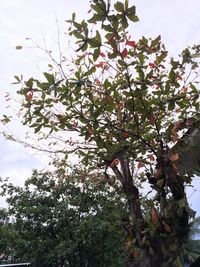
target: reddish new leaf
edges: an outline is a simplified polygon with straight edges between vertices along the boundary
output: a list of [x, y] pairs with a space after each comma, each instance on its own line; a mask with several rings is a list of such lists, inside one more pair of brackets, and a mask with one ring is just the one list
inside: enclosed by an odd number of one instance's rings
[[150, 161], [154, 161], [155, 159], [153, 155], [149, 155], [148, 158], [149, 156]]
[[88, 131], [89, 135], [93, 135], [94, 134], [94, 130], [91, 126], [89, 129], [88, 127]]
[[142, 168], [143, 166], [142, 162], [138, 162], [138, 166], [137, 164], [138, 169]]
[[108, 39], [108, 43], [110, 43], [114, 40], [115, 36], [114, 32]]
[[119, 159], [115, 159], [111, 162], [110, 166], [111, 168], [119, 164]]
[[157, 221], [158, 223], [158, 215], [156, 210], [152, 210], [151, 213], [151, 215], [152, 221], [156, 223]]
[[129, 137], [129, 133], [127, 132], [122, 132], [122, 136], [125, 140], [126, 139]]
[[126, 48], [124, 48], [124, 49], [121, 53], [122, 58], [123, 58], [127, 57], [128, 53], [128, 52]]
[[179, 159], [179, 156], [177, 152], [173, 154], [172, 154], [170, 158], [170, 160], [175, 161]]
[[136, 258], [138, 257], [138, 253], [137, 249], [134, 249], [132, 252], [133, 257]]
[[155, 125], [156, 119], [154, 115], [152, 115], [149, 117], [149, 121], [152, 126], [154, 126]]
[[134, 41], [127, 40], [126, 43], [126, 45], [133, 47], [136, 47], [136, 42]]
[[95, 67], [99, 68], [103, 66], [105, 63], [106, 62], [100, 62], [97, 64], [95, 64]]
[[99, 55], [103, 57], [107, 57], [106, 56], [103, 52], [100, 52]]
[[155, 68], [156, 66], [157, 65], [153, 63], [149, 63], [149, 67], [151, 68]]

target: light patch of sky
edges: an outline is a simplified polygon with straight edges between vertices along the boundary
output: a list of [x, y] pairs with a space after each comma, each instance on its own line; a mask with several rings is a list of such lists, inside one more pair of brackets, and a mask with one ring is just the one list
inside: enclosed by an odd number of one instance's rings
[[[19, 75], [23, 73], [25, 77], [36, 76], [41, 75], [42, 71], [45, 71], [48, 63], [39, 51], [32, 48], [27, 48], [30, 46], [24, 38], [30, 37], [38, 44], [43, 44], [44, 35], [48, 46], [52, 50], [57, 49], [57, 35], [56, 16], [59, 23], [59, 28], [61, 33], [65, 31], [67, 26], [64, 21], [71, 17], [71, 13], [75, 11], [80, 19], [85, 18], [89, 9], [89, 0], [79, 1], [81, 0], [60, 0], [56, 2], [52, 0], [37, 1], [33, 0], [26, 1], [22, 0], [14, 0], [10, 1], [4, 0], [0, 0], [0, 21], [1, 43], [0, 56], [1, 60], [0, 81], [0, 98], [1, 112], [4, 112], [8, 103], [4, 101], [4, 97], [5, 92], [11, 92], [13, 96], [18, 87], [12, 85], [14, 75]], [[171, 56], [175, 56], [181, 52], [186, 46], [191, 45], [200, 41], [200, 26], [199, 28], [200, 17], [199, 12], [200, 4], [199, 0], [172, 0], [164, 1], [156, 0], [152, 1], [140, 0], [130, 0], [130, 4], [135, 4], [140, 21], [131, 27], [132, 38], [137, 41], [141, 36], [145, 36], [154, 38], [160, 34]], [[0, 136], [0, 141], [2, 156], [0, 167], [0, 176], [10, 176], [15, 183], [21, 184], [24, 179], [31, 174], [31, 169], [46, 166], [46, 161], [29, 153], [23, 148], [16, 144], [11, 143]], [[199, 190], [198, 180], [195, 180], [195, 187], [197, 192], [192, 195], [190, 201], [200, 215], [200, 209], [197, 198]], [[12, 127], [13, 132], [21, 133], [24, 131], [19, 123], [15, 121]], [[14, 46], [22, 44], [26, 48], [21, 51], [16, 51]], [[61, 40], [63, 46], [67, 45], [67, 37]], [[0, 124], [0, 132], [4, 129]], [[18, 104], [15, 101], [16, 109]], [[0, 207], [2, 202], [0, 201]]]

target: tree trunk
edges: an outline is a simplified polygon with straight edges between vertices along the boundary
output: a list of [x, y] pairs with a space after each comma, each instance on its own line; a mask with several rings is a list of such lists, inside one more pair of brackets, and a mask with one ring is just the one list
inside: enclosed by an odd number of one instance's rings
[[189, 225], [188, 221], [189, 215], [189, 209], [184, 190], [184, 179], [179, 175], [174, 172], [171, 161], [164, 161], [163, 171], [166, 177], [166, 185], [170, 188], [172, 195], [171, 199], [163, 199], [160, 203], [160, 214], [157, 222], [151, 222], [155, 225], [149, 227], [149, 223], [143, 215], [141, 205], [138, 188], [133, 184], [133, 178], [130, 173], [128, 161], [120, 158], [121, 168], [120, 172], [116, 165], [112, 168], [116, 176], [121, 183], [128, 202], [131, 220], [130, 222], [130, 226], [127, 231], [127, 236], [131, 241], [131, 247], [128, 258], [125, 263], [125, 267], [168, 267], [183, 266], [183, 261], [181, 257], [182, 253], [181, 249], [183, 244], [187, 239], [189, 231]]

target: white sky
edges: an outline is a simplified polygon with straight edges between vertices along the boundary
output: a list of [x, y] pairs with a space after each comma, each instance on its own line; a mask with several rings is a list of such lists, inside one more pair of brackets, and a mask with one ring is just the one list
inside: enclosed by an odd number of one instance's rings
[[[30, 37], [39, 44], [42, 44], [44, 35], [48, 45], [53, 50], [56, 45], [56, 37], [57, 33], [56, 26], [56, 17], [58, 18], [59, 26], [61, 32], [65, 31], [66, 25], [65, 20], [71, 17], [72, 12], [76, 12], [79, 18], [85, 18], [89, 9], [89, 0], [41, 0], [0, 0], [0, 56], [1, 60], [0, 77], [0, 99], [1, 109], [0, 116], [1, 118], [7, 104], [4, 100], [4, 96], [5, 92], [14, 92], [18, 89], [10, 83], [14, 81], [13, 76], [23, 74], [27, 77], [39, 75], [41, 71], [41, 66], [45, 66], [41, 59], [39, 52], [34, 49], [26, 48], [20, 51], [15, 50], [15, 46], [21, 44], [27, 48], [28, 44], [25, 38]], [[143, 35], [147, 37], [155, 37], [160, 34], [164, 43], [165, 43], [170, 55], [175, 56], [179, 54], [186, 46], [194, 44], [200, 43], [200, 0], [169, 0], [165, 1], [157, 0], [139, 0], [131, 1], [129, 2], [135, 4], [140, 21], [132, 26], [131, 31], [135, 40]], [[22, 185], [25, 178], [31, 175], [31, 168], [40, 168], [46, 166], [46, 162], [41, 160], [41, 158], [31, 155], [22, 146], [6, 141], [0, 136], [1, 157], [0, 166], [0, 177], [10, 176], [15, 183]], [[194, 183], [197, 191], [189, 198], [193, 207], [200, 214], [199, 194], [200, 190], [199, 181], [197, 178]], [[19, 124], [15, 122], [12, 130], [19, 133], [22, 131]], [[0, 199], [0, 206], [5, 205], [4, 199]], [[0, 123], [0, 131], [5, 129]]]

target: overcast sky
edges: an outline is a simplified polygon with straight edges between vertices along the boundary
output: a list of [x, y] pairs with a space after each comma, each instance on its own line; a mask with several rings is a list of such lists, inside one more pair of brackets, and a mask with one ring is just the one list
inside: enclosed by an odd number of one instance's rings
[[[56, 17], [57, 17], [60, 31], [64, 32], [67, 26], [64, 21], [70, 17], [72, 12], [76, 12], [79, 18], [84, 18], [88, 16], [87, 11], [90, 9], [88, 0], [41, 0], [0, 0], [0, 56], [1, 60], [0, 77], [0, 97], [1, 111], [0, 118], [5, 111], [8, 103], [4, 101], [4, 96], [7, 91], [13, 93], [18, 89], [10, 83], [14, 81], [13, 76], [22, 74], [26, 77], [39, 75], [46, 62], [42, 58], [39, 52], [34, 49], [28, 48], [29, 44], [24, 40], [29, 37], [39, 44], [42, 44], [44, 36], [49, 47], [53, 50], [56, 45], [57, 32]], [[143, 35], [147, 37], [155, 37], [160, 34], [171, 56], [176, 56], [188, 45], [200, 43], [200, 0], [169, 0], [165, 1], [157, 0], [137, 0], [129, 2], [135, 4], [140, 21], [132, 26], [133, 37], [136, 40]], [[3, 177], [7, 176], [11, 177], [14, 182], [21, 185], [26, 177], [30, 176], [32, 168], [39, 168], [46, 167], [46, 162], [39, 157], [31, 154], [25, 149], [19, 145], [6, 140], [0, 135], [1, 158], [0, 165], [0, 176]], [[200, 182], [197, 178], [195, 181], [196, 192], [191, 191], [191, 195], [190, 200], [194, 209], [200, 214], [200, 209], [199, 198], [200, 188], [198, 185]], [[22, 129], [17, 121], [12, 124], [11, 130], [20, 135]], [[15, 45], [23, 45], [24, 49], [19, 51], [15, 50]], [[5, 205], [4, 199], [0, 199], [0, 206]], [[0, 131], [4, 131], [4, 126], [0, 125]], [[65, 47], [65, 38], [61, 44]]]

